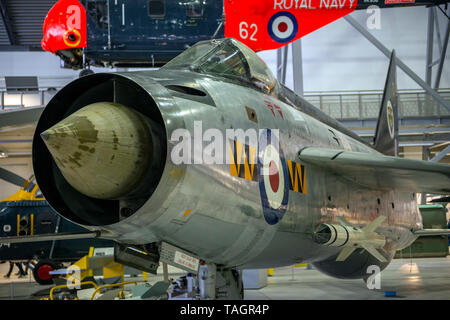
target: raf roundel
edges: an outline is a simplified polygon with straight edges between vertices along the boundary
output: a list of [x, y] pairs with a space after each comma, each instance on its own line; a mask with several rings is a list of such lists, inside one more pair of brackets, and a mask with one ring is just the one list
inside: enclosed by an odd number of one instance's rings
[[268, 23], [268, 32], [271, 38], [277, 42], [282, 43], [286, 43], [292, 41], [296, 37], [298, 30], [298, 25], [297, 20], [293, 14], [285, 11], [281, 11], [274, 14], [270, 19]]
[[386, 108], [387, 121], [388, 125], [389, 132], [392, 139], [394, 139], [394, 114], [393, 107], [390, 100], [388, 100]]
[[287, 208], [288, 203], [289, 187], [288, 173], [286, 163], [278, 138], [275, 134], [274, 130], [267, 129], [260, 134], [258, 157], [259, 179], [258, 179], [263, 212], [266, 222], [271, 225], [278, 223], [282, 218]]

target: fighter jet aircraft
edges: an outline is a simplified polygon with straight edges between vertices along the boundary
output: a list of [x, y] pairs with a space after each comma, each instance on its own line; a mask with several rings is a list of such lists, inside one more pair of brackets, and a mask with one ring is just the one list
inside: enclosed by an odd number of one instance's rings
[[397, 251], [411, 244], [423, 230], [416, 197], [417, 192], [448, 194], [450, 190], [450, 165], [395, 158], [398, 131], [395, 54], [391, 58], [374, 144], [368, 145], [356, 135], [278, 82], [262, 60], [250, 49], [233, 38], [199, 42], [156, 71], [93, 74], [74, 81], [58, 92], [45, 109], [38, 123], [33, 143], [33, 165], [37, 181], [46, 199], [59, 214], [91, 231], [88, 235], [116, 240], [116, 256], [119, 261], [152, 270], [162, 261], [200, 271], [203, 298], [221, 297], [238, 298], [242, 288], [236, 269], [276, 267], [308, 262], [322, 272], [340, 278], [366, 278], [369, 266], [386, 267]]

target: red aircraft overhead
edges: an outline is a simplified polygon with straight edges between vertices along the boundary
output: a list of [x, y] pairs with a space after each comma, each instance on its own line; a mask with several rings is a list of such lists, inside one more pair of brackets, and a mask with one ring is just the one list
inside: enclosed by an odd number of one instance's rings
[[79, 48], [83, 48], [87, 46], [86, 12], [83, 6], [76, 0], [59, 0], [48, 13], [45, 19], [43, 27], [43, 32], [44, 36], [41, 42], [42, 48], [46, 51], [54, 53], [60, 50]]
[[245, 1], [231, 0], [224, 1], [226, 19], [225, 30], [225, 37], [231, 37], [237, 39], [256, 51], [266, 50], [279, 48], [308, 34], [354, 11], [359, 0], [275, 0], [271, 1], [249, 0]]

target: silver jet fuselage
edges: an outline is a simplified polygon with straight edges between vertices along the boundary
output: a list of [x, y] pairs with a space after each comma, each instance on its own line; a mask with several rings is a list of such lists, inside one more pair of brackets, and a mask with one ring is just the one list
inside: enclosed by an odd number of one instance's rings
[[[45, 197], [56, 211], [71, 220], [122, 244], [139, 247], [165, 242], [183, 249], [205, 261], [225, 267], [260, 268], [282, 266], [312, 261], [318, 269], [334, 276], [350, 278], [366, 276], [367, 267], [375, 264], [384, 269], [396, 251], [409, 245], [415, 238], [413, 231], [422, 228], [415, 193], [410, 192], [410, 180], [399, 184], [400, 190], [385, 181], [394, 181], [382, 175], [383, 166], [375, 171], [370, 165], [371, 156], [380, 163], [397, 163], [396, 158], [384, 157], [353, 133], [276, 81], [270, 71], [254, 52], [234, 39], [198, 43], [157, 71], [147, 71], [90, 75], [76, 80], [58, 92], [45, 109], [36, 129], [33, 146], [33, 162], [36, 178]], [[394, 117], [385, 114], [382, 107], [380, 129], [387, 131], [388, 144], [394, 137]], [[340, 154], [356, 159], [354, 169], [336, 159]], [[391, 175], [397, 174], [400, 182], [409, 174], [388, 166]], [[314, 163], [314, 159], [327, 162], [326, 166]], [[339, 161], [339, 174], [332, 170]]]
[[[167, 141], [164, 168], [157, 187], [143, 205], [130, 216], [111, 223], [93, 225], [72, 219], [92, 230], [101, 230], [104, 236], [128, 244], [142, 244], [164, 241], [188, 250], [205, 260], [223, 265], [256, 268], [281, 266], [307, 261], [322, 261], [338, 253], [340, 248], [324, 247], [314, 242], [312, 236], [316, 227], [323, 223], [337, 223], [336, 217], [341, 216], [354, 225], [363, 226], [382, 214], [387, 218], [379, 230], [386, 238], [385, 252], [390, 259], [395, 251], [407, 246], [415, 239], [410, 230], [422, 228], [415, 194], [376, 190], [371, 190], [312, 165], [302, 165], [297, 156], [300, 150], [310, 146], [367, 153], [380, 154], [367, 145], [270, 95], [234, 82], [188, 71], [161, 70], [118, 74], [96, 75], [74, 81], [83, 82], [116, 81], [123, 84], [133, 83], [149, 94], [160, 112]], [[283, 216], [276, 224], [269, 224], [264, 216], [257, 168], [245, 178], [246, 163], [240, 163], [240, 176], [233, 175], [231, 163], [217, 164], [194, 163], [195, 146], [199, 146], [199, 139], [195, 139], [195, 132], [200, 121], [203, 134], [209, 129], [219, 129], [225, 138], [226, 129], [279, 129], [279, 145], [285, 160], [293, 163], [292, 169], [279, 173], [292, 184], [298, 179], [297, 191], [288, 189], [288, 202]], [[172, 160], [173, 150], [180, 141], [172, 140], [175, 130], [184, 129], [191, 133], [191, 164], [175, 164]], [[181, 86], [192, 82], [206, 94], [206, 98], [176, 91], [174, 86]], [[201, 139], [200, 143], [203, 150], [212, 142]], [[256, 120], [248, 113], [248, 107], [256, 113]], [[231, 147], [226, 140], [224, 149]], [[301, 165], [298, 172], [295, 164]], [[76, 91], [78, 87], [73, 85], [72, 89]]]

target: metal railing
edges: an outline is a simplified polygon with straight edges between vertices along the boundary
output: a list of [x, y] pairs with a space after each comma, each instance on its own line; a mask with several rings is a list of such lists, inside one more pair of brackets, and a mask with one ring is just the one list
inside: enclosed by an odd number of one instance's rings
[[[381, 103], [383, 91], [350, 91], [346, 92], [305, 92], [304, 98], [330, 116], [339, 120], [356, 119], [354, 120], [375, 119], [378, 117], [379, 110]], [[422, 90], [398, 90], [399, 106], [399, 119], [407, 118], [436, 117], [436, 118], [450, 116], [450, 112]], [[438, 92], [445, 100], [450, 102], [450, 89], [439, 89]]]
[[[355, 120], [376, 119], [378, 115], [383, 93], [381, 90], [373, 91], [305, 92], [304, 98], [327, 114], [336, 119], [341, 120]], [[398, 90], [399, 106], [399, 119], [412, 118], [431, 118], [450, 117], [450, 111], [446, 109], [423, 90]], [[10, 93], [6, 92], [6, 88], [0, 86], [0, 113], [3, 111], [16, 110], [24, 107], [41, 106], [45, 106], [58, 90], [72, 79], [67, 78], [62, 78], [58, 80], [57, 85], [40, 87], [38, 92], [24, 92]], [[440, 89], [436, 91], [446, 100], [450, 102], [450, 89]]]

